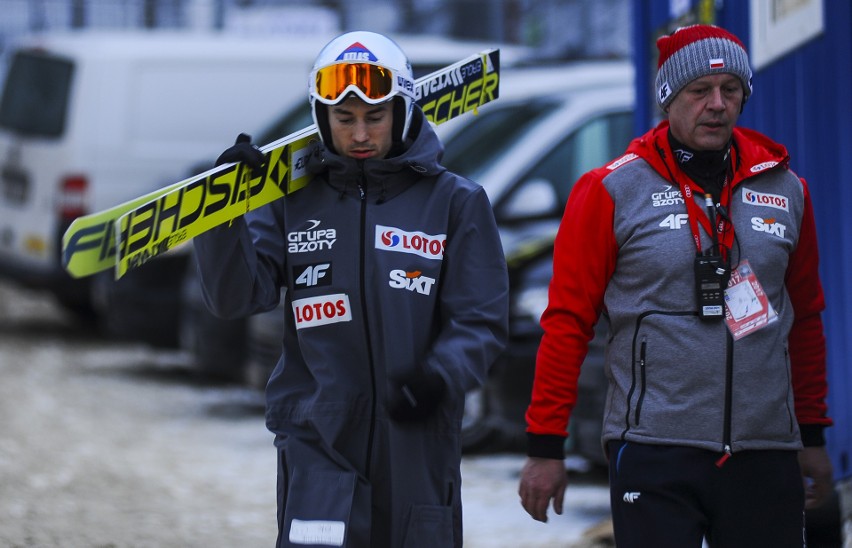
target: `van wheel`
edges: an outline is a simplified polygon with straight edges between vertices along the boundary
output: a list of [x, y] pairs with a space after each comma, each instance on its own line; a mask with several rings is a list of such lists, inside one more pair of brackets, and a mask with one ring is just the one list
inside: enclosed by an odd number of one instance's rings
[[195, 260], [191, 259], [183, 283], [181, 295], [181, 308], [178, 331], [179, 347], [189, 355], [195, 368], [199, 373], [212, 379], [227, 382], [243, 382], [245, 378], [245, 366], [247, 354], [247, 319], [222, 320], [216, 317], [208, 311], [202, 299], [200, 286], [195, 267]]

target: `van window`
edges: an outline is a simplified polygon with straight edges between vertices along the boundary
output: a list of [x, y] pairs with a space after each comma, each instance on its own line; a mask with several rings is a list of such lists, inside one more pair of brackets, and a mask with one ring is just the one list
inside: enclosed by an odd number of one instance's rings
[[60, 137], [64, 131], [73, 70], [73, 65], [69, 60], [33, 51], [22, 51], [16, 53], [12, 60], [5, 82], [0, 108], [0, 127], [28, 136], [47, 137]]

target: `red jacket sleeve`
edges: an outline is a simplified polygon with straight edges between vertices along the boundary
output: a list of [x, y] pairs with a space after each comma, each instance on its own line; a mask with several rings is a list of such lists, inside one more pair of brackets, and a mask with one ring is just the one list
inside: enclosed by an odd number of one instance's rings
[[821, 313], [826, 308], [818, 270], [819, 262], [816, 231], [812, 203], [806, 182], [802, 180], [805, 197], [805, 207], [801, 225], [798, 246], [791, 256], [786, 275], [786, 285], [793, 307], [795, 318], [789, 337], [789, 348], [796, 416], [801, 425], [815, 425], [828, 426], [833, 423], [827, 416], [827, 404], [826, 350]]
[[538, 350], [531, 402], [526, 414], [527, 432], [531, 435], [559, 436], [563, 441], [567, 434], [567, 424], [577, 396], [577, 380], [604, 301], [604, 293], [615, 266], [617, 247], [613, 231], [614, 203], [602, 184], [600, 176], [596, 170], [583, 176], [576, 184], [568, 200], [554, 245], [553, 274], [549, 289], [549, 302], [541, 321], [544, 334]]

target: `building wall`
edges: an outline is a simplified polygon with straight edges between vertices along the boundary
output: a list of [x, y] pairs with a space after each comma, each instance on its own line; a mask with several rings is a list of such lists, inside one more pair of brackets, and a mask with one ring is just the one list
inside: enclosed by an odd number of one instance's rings
[[[830, 391], [828, 403], [835, 426], [826, 430], [829, 451], [832, 457], [837, 479], [852, 479], [852, 336], [852, 290], [849, 285], [852, 268], [852, 224], [848, 213], [852, 204], [852, 172], [847, 167], [847, 159], [852, 148], [852, 49], [852, 2], [823, 0], [825, 28], [822, 34], [754, 73], [754, 94], [740, 118], [740, 124], [761, 131], [787, 146], [791, 156], [791, 168], [807, 180], [813, 196], [821, 257], [821, 275], [827, 303], [824, 319], [826, 328]], [[636, 64], [638, 93], [637, 132], [645, 130], [659, 118], [651, 90], [656, 56], [653, 38], [671, 24], [669, 31], [680, 24], [711, 21], [732, 31], [750, 47], [750, 2], [708, 2], [703, 0], [673, 3], [669, 0], [634, 0], [634, 60]], [[690, 6], [686, 13], [678, 13], [679, 22], [672, 22], [671, 8], [674, 4]]]

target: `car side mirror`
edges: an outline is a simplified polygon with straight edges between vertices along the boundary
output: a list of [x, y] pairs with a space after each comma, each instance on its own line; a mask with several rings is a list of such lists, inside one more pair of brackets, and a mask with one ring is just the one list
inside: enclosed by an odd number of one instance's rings
[[519, 189], [510, 196], [502, 209], [502, 217], [507, 220], [515, 220], [559, 214], [559, 199], [553, 186], [550, 182], [542, 178], [536, 178], [525, 181]]

